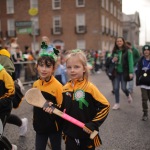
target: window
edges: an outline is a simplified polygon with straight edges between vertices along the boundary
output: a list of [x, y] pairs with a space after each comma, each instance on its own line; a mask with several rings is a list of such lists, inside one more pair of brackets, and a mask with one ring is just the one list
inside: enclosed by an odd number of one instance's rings
[[104, 2], [106, 1], [103, 0], [101, 1], [101, 5], [104, 9], [105, 5]]
[[7, 9], [6, 7], [7, 11], [7, 14], [13, 14], [14, 12], [14, 0], [8, 0], [6, 1]]
[[85, 0], [76, 0], [76, 6], [79, 7], [84, 7], [85, 5]]
[[30, 8], [38, 8], [38, 0], [30, 0]]
[[100, 16], [102, 17], [101, 20], [102, 18], [101, 22], [101, 25], [104, 26], [105, 26], [105, 16], [104, 15]]
[[117, 13], [117, 18], [119, 21], [120, 17], [120, 12], [118, 8]]
[[61, 17], [59, 16], [55, 16], [53, 19], [53, 34], [61, 34]]
[[105, 33], [105, 16], [103, 14], [101, 17], [101, 23], [102, 29], [102, 33]]
[[52, 0], [52, 8], [55, 9], [61, 9], [61, 0]]
[[112, 15], [113, 13], [113, 2], [111, 2], [110, 7], [110, 11]]
[[106, 18], [106, 33], [109, 34], [109, 18]]
[[102, 49], [103, 49], [107, 46], [105, 46], [105, 42], [106, 41], [102, 40], [101, 45], [102, 45]]
[[114, 15], [116, 18], [116, 6], [114, 6]]
[[85, 40], [78, 40], [77, 43], [77, 48], [83, 50], [85, 50], [86, 49], [85, 44]]
[[8, 36], [13, 37], [11, 36], [15, 36], [15, 23], [14, 19], [8, 19], [7, 22], [7, 24]]
[[122, 14], [120, 10], [118, 8], [118, 20], [122, 21]]
[[77, 14], [76, 17], [76, 32], [79, 33], [85, 33], [86, 28], [85, 27], [85, 15], [83, 14]]
[[106, 10], [109, 11], [109, 0], [106, 0]]
[[111, 21], [110, 27], [111, 31], [110, 35], [113, 36], [113, 21]]
[[114, 32], [114, 35], [116, 38], [117, 34], [117, 25], [118, 24], [114, 23], [114, 30], [113, 28]]

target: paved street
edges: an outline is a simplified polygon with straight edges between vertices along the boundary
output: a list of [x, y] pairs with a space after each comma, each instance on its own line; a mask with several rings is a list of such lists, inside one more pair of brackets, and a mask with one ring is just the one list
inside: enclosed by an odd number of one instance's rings
[[[142, 114], [140, 88], [136, 86], [133, 94], [133, 98], [134, 100], [132, 104], [128, 104], [126, 96], [121, 92], [121, 109], [116, 111], [115, 111], [111, 109], [108, 117], [104, 123], [100, 128], [100, 133], [103, 144], [100, 148], [97, 148], [97, 150], [150, 150], [150, 119], [146, 122], [141, 121]], [[18, 114], [21, 118], [23, 117], [27, 117], [29, 121], [28, 127], [28, 131], [26, 137], [19, 137], [19, 128], [13, 125], [7, 124], [5, 129], [5, 133], [4, 133], [12, 143], [16, 144], [18, 146], [18, 150], [34, 150], [34, 147], [35, 133], [32, 127], [32, 106], [28, 105], [24, 100], [21, 105], [18, 109], [14, 110], [13, 111], [14, 114]], [[110, 102], [111, 106], [111, 108], [114, 103], [114, 97], [112, 93], [111, 92], [111, 83], [110, 81], [105, 74], [105, 72], [101, 72], [100, 74], [96, 74], [91, 76], [91, 79], [108, 100]], [[64, 150], [64, 144], [62, 144], [62, 150]], [[26, 89], [31, 87], [26, 86]]]

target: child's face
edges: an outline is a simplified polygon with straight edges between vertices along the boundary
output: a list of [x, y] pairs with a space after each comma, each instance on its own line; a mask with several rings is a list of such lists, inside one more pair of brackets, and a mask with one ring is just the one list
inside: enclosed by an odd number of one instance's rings
[[150, 56], [150, 50], [144, 50], [144, 56], [146, 57]]
[[76, 57], [78, 56], [74, 56], [74, 57], [69, 58], [66, 63], [67, 73], [69, 77], [71, 80], [78, 79], [78, 80], [83, 79], [83, 75], [85, 71], [85, 69], [81, 62], [80, 62], [79, 58]]
[[42, 80], [48, 81], [53, 73], [54, 69], [54, 67], [50, 62], [46, 64], [44, 63], [46, 62], [42, 62], [38, 64], [37, 68], [39, 75]]

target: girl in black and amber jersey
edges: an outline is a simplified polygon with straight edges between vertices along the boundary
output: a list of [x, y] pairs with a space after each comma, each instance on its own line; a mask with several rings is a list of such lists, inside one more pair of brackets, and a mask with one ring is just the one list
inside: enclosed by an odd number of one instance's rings
[[[66, 67], [68, 76], [71, 80], [65, 84], [63, 88], [63, 96], [62, 109], [65, 109], [65, 112], [69, 115], [84, 123], [86, 125], [83, 129], [67, 121], [64, 121], [63, 127], [63, 131], [65, 135], [66, 150], [95, 150], [95, 146], [96, 147], [101, 145], [101, 141], [99, 135], [94, 138], [94, 140], [89, 139], [88, 129], [93, 130], [91, 131], [96, 130], [98, 131], [100, 127], [106, 118], [109, 112], [110, 105], [106, 98], [105, 98], [95, 85], [91, 83], [88, 79], [88, 73], [87, 62], [85, 54], [80, 50], [72, 50], [70, 54], [66, 57]], [[47, 108], [46, 111], [51, 113], [53, 111], [49, 108]], [[51, 105], [51, 103], [48, 104]]]
[[[40, 56], [38, 59], [37, 64], [37, 68], [39, 76], [39, 78], [38, 80], [34, 82], [33, 87], [39, 89], [44, 97], [47, 101], [52, 102], [58, 105], [58, 106], [61, 105], [62, 101], [62, 85], [53, 75], [55, 68], [56, 56], [53, 51], [49, 53], [47, 50], [47, 46], [44, 42], [41, 47], [42, 49]], [[55, 150], [61, 150], [61, 134], [62, 132], [61, 127], [62, 129], [61, 123], [61, 119], [58, 117], [52, 114], [50, 115], [44, 112], [42, 108], [34, 107], [33, 112], [33, 127], [36, 133], [35, 148], [35, 150], [46, 150], [46, 144], [47, 146], [48, 137], [50, 140], [52, 149]]]

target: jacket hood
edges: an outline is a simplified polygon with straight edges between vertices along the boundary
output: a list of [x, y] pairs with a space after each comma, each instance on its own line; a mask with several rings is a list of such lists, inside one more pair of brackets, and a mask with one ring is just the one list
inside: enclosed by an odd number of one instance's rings
[[9, 50], [3, 49], [0, 50], [0, 55], [2, 55], [6, 56], [10, 58], [10, 53], [7, 51]]

